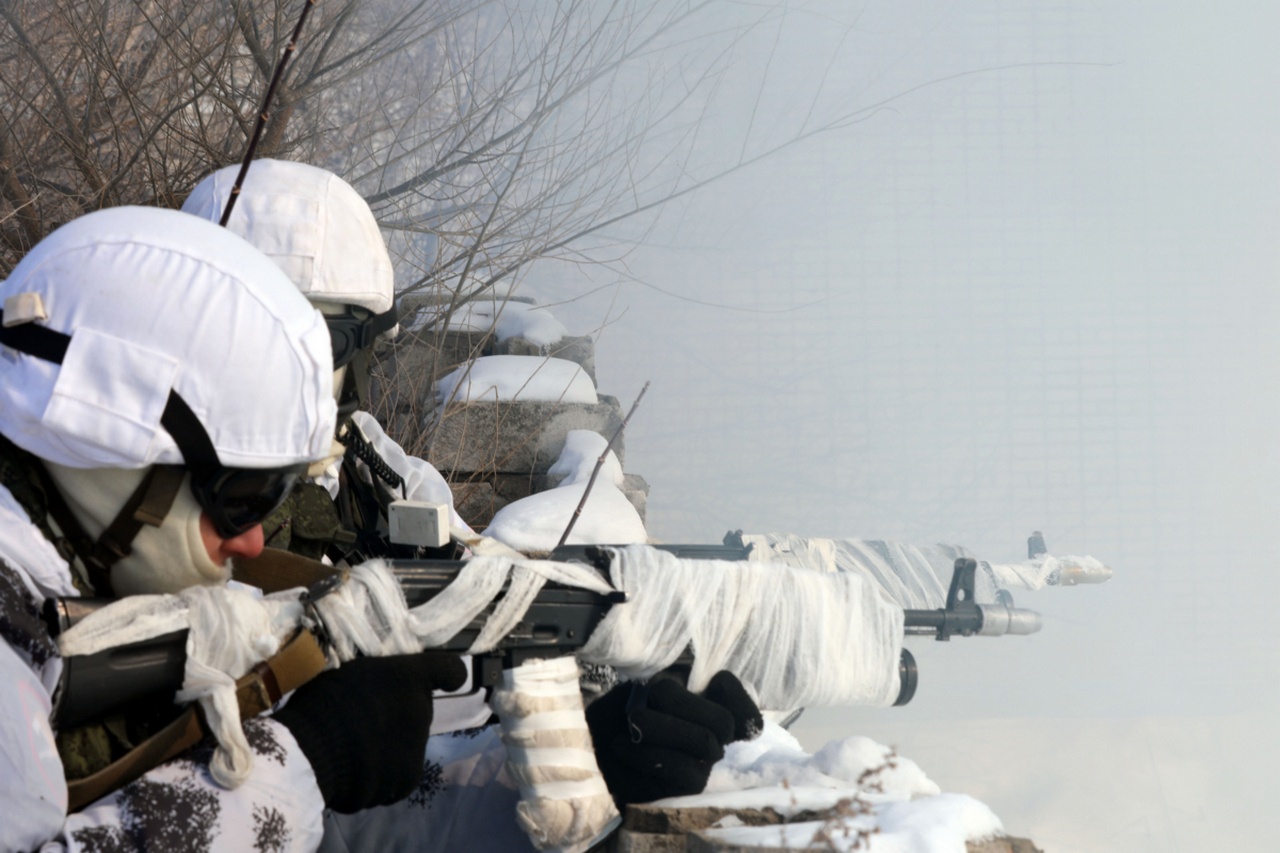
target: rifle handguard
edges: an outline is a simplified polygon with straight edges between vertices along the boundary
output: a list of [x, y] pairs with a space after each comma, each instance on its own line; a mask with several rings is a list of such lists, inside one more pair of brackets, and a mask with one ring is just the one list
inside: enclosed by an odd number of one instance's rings
[[[89, 776], [68, 782], [68, 810], [75, 812], [137, 779], [153, 768], [176, 757], [201, 741], [209, 731], [197, 704], [192, 703], [173, 722], [113, 763]], [[326, 658], [314, 635], [307, 630], [299, 630], [272, 658], [259, 664], [236, 682], [236, 694], [242, 719], [248, 719], [269, 709], [285, 694], [296, 689], [320, 673], [325, 668]]]

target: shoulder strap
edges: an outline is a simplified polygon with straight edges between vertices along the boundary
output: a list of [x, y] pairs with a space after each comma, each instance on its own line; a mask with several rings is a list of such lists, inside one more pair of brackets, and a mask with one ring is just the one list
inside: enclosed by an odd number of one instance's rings
[[271, 593], [299, 587], [311, 587], [320, 581], [326, 580], [339, 572], [337, 568], [292, 552], [274, 548], [265, 548], [257, 558], [234, 558], [232, 576], [234, 580], [257, 587], [267, 593]]
[[[68, 783], [68, 812], [78, 811], [137, 779], [152, 769], [174, 758], [199, 743], [209, 732], [198, 706], [193, 703], [187, 707], [177, 719], [116, 761], [91, 775]], [[285, 694], [301, 686], [323, 671], [326, 663], [325, 655], [314, 635], [301, 629], [275, 656], [261, 663], [237, 681], [237, 697], [242, 719], [248, 719], [269, 709]]]

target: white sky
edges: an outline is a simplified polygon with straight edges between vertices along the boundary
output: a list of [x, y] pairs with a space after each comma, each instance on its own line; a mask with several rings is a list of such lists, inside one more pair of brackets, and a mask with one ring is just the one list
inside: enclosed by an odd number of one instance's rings
[[[920, 693], [907, 709], [811, 711], [796, 730], [807, 748], [853, 733], [895, 744], [947, 790], [970, 793], [989, 804], [1010, 829], [1054, 851], [1280, 850], [1280, 834], [1266, 795], [1280, 784], [1280, 748], [1268, 722], [1280, 709], [1275, 518], [1280, 507], [1276, 328], [1280, 328], [1280, 131], [1280, 4], [1229, 2], [884, 2], [867, 3], [842, 44], [832, 21], [798, 13], [779, 39], [753, 140], [761, 144], [796, 116], [794, 95], [836, 54], [824, 105], [869, 103], [936, 79], [863, 123], [798, 147], [671, 210], [647, 243], [626, 260], [632, 279], [554, 312], [576, 334], [620, 315], [598, 341], [599, 389], [629, 403], [646, 379], [654, 384], [628, 431], [626, 469], [650, 480], [649, 531], [669, 541], [717, 541], [727, 529], [959, 543], [994, 561], [1024, 559], [1026, 535], [1041, 528], [1053, 553], [1093, 554], [1117, 570], [1110, 584], [1024, 595], [1018, 602], [1046, 615], [1039, 636], [912, 645], [922, 666]], [[548, 303], [587, 289], [583, 271], [544, 266], [526, 290]], [[773, 32], [745, 53], [725, 92], [753, 98]], [[708, 147], [742, 135], [742, 115], [726, 107], [706, 135]], [[835, 2], [795, 4], [848, 22], [856, 16]], [[943, 81], [958, 72], [1022, 65]], [[618, 278], [596, 269], [595, 285]]]

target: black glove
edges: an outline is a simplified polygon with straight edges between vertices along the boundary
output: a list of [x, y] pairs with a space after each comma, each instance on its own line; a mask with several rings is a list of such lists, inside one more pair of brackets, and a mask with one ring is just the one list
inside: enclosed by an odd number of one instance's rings
[[459, 689], [468, 677], [465, 666], [456, 655], [434, 652], [417, 654], [374, 658], [358, 658], [320, 675], [300, 688], [274, 718], [289, 729], [313, 768], [327, 808], [348, 814], [372, 806], [392, 804], [409, 795], [422, 781], [425, 749], [432, 717], [432, 691]]
[[713, 764], [723, 758], [725, 745], [736, 740], [755, 738], [763, 728], [762, 715], [735, 675], [725, 670], [715, 675], [702, 695], [693, 694], [674, 678], [658, 677], [646, 685], [631, 682], [618, 685], [585, 709], [600, 769], [612, 796], [619, 807], [629, 803], [647, 802], [666, 797], [696, 794], [704, 790]]

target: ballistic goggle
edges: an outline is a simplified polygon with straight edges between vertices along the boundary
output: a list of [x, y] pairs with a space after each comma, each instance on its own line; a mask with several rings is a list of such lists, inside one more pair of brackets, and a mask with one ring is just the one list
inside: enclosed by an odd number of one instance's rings
[[[183, 466], [152, 466], [158, 469], [147, 476], [122, 510], [121, 515], [103, 534], [108, 544], [99, 543], [99, 555], [106, 566], [129, 553], [129, 545], [142, 523], [160, 525], [171, 504], [184, 467], [191, 474], [190, 487], [197, 502], [210, 517], [220, 537], [235, 538], [262, 521], [282, 503], [309, 465], [305, 462], [269, 469], [230, 468], [221, 464], [210, 437], [197, 416], [177, 392], [171, 389], [159, 422], [173, 438], [183, 456]], [[57, 365], [63, 363], [71, 336], [31, 322], [4, 328], [0, 310], [0, 344]]]
[[359, 352], [372, 346], [379, 335], [393, 328], [398, 320], [394, 306], [389, 310], [380, 314], [373, 314], [366, 309], [352, 306], [344, 314], [325, 315], [324, 319], [328, 327], [332, 346], [333, 364], [335, 370], [351, 362]]
[[242, 469], [221, 467], [198, 480], [192, 471], [191, 489], [197, 502], [209, 517], [220, 536], [229, 539], [237, 537], [259, 524], [280, 506], [309, 466], [305, 463], [274, 469]]

